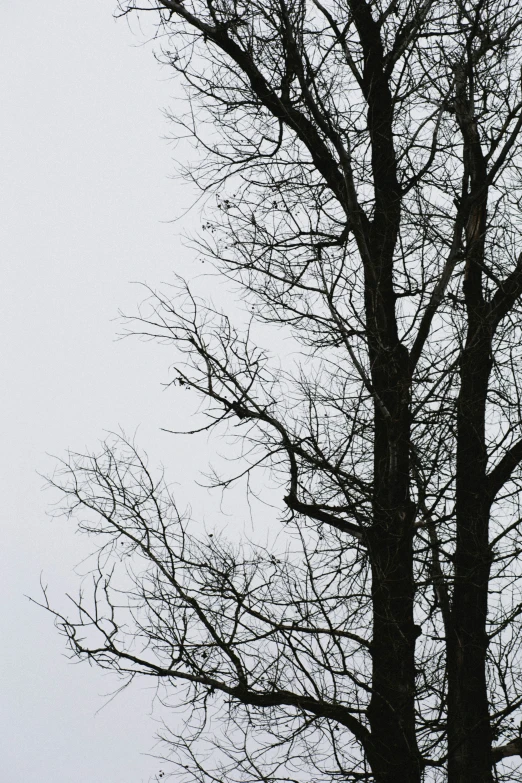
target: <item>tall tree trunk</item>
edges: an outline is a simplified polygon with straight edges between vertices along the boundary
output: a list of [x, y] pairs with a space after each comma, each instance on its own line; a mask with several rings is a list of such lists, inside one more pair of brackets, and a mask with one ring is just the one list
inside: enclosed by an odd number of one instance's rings
[[379, 400], [375, 410], [374, 497], [374, 519], [369, 541], [369, 549], [372, 567], [373, 636], [372, 647], [373, 674], [372, 679], [372, 696], [368, 711], [374, 748], [369, 758], [377, 783], [419, 783], [422, 769], [415, 736], [415, 627], [413, 617], [414, 584], [413, 579], [413, 535], [414, 511], [409, 496], [409, 445], [410, 429], [408, 353], [397, 340], [394, 348], [376, 357], [373, 369], [373, 380]]
[[372, 528], [367, 539], [372, 570], [373, 633], [372, 640], [372, 695], [368, 710], [372, 741], [369, 759], [377, 783], [420, 783], [422, 767], [415, 734], [415, 648], [413, 554], [414, 512], [410, 498], [410, 403], [411, 377], [408, 351], [399, 339], [395, 308], [396, 300], [393, 279], [394, 258], [400, 224], [402, 192], [398, 181], [393, 129], [394, 108], [386, 67], [380, 26], [372, 16], [371, 4], [361, 0], [349, 0], [364, 54], [362, 87], [368, 106], [368, 128], [370, 136], [375, 207], [366, 245], [359, 248], [365, 265], [365, 305], [371, 378], [374, 394], [374, 487]]
[[447, 647], [448, 683], [448, 783], [489, 783], [493, 780], [491, 750], [491, 737], [486, 676], [487, 637], [486, 633], [489, 566], [489, 504], [486, 493], [487, 450], [485, 428], [487, 393], [491, 368], [492, 326], [490, 304], [484, 299], [483, 278], [487, 216], [488, 185], [487, 164], [482, 151], [475, 113], [473, 87], [467, 64], [463, 62], [455, 66], [456, 114], [462, 132], [464, 173], [463, 198], [467, 213], [465, 232], [466, 245], [463, 290], [467, 314], [467, 338], [460, 360], [460, 389], [457, 412], [456, 499], [456, 527], [455, 576], [451, 625]]
[[463, 352], [461, 372], [461, 391], [459, 403], [456, 490], [457, 537], [455, 559], [455, 579], [450, 637], [448, 641], [448, 738], [449, 748], [448, 779], [450, 783], [489, 783], [493, 780], [491, 752], [491, 735], [486, 677], [487, 638], [486, 633], [488, 585], [490, 563], [488, 534], [489, 522], [489, 503], [485, 495], [486, 458], [485, 431], [485, 401], [490, 368], [489, 339], [485, 336]]

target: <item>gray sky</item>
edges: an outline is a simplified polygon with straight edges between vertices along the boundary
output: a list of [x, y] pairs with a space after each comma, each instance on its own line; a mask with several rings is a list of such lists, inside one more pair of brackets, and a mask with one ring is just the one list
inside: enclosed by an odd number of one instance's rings
[[71, 568], [81, 559], [85, 544], [66, 523], [46, 518], [48, 500], [37, 472], [49, 473], [53, 464], [47, 453], [62, 455], [67, 448], [95, 447], [104, 430], [122, 426], [130, 433], [139, 425], [139, 442], [145, 444], [152, 460], [168, 462], [170, 476], [185, 484], [199, 458], [194, 447], [161, 434], [159, 427], [178, 425], [187, 414], [182, 396], [161, 392], [170, 359], [161, 349], [131, 341], [115, 341], [117, 308], [131, 310], [142, 294], [128, 282], [141, 279], [153, 284], [171, 277], [172, 270], [190, 274], [193, 258], [176, 237], [180, 227], [167, 221], [179, 215], [188, 197], [182, 186], [168, 177], [175, 172], [173, 148], [164, 140], [170, 129], [162, 114], [176, 88], [153, 59], [150, 47], [141, 47], [124, 20], [113, 21], [114, 0], [0, 0], [0, 63], [1, 253], [2, 263], [0, 352], [3, 447], [1, 454], [2, 496], [0, 699], [0, 778], [7, 783], [135, 783], [152, 780], [162, 764], [140, 753], [153, 749], [155, 725], [150, 716], [151, 691], [135, 686], [99, 712], [115, 680], [85, 666], [74, 666], [64, 658], [64, 646], [47, 615], [29, 604], [24, 594], [38, 595], [40, 571], [55, 597], [78, 584]]

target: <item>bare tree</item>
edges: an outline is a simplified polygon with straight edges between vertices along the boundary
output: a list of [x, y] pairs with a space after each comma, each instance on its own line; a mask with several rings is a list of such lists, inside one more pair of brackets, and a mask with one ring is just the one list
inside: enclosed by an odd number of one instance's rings
[[[93, 596], [81, 596], [76, 617], [57, 616], [74, 654], [130, 677], [146, 675], [163, 684], [165, 700], [191, 707], [184, 732], [168, 740], [180, 755], [179, 779], [210, 781], [345, 781], [485, 783], [520, 780], [522, 701], [520, 523], [522, 436], [521, 340], [522, 246], [521, 231], [522, 17], [516, 0], [157, 0], [121, 3], [122, 14], [149, 12], [156, 24], [163, 55], [187, 86], [188, 110], [174, 119], [201, 151], [199, 166], [186, 172], [215, 201], [198, 246], [244, 293], [253, 326], [286, 329], [302, 352], [282, 362], [254, 342], [251, 331], [186, 294], [155, 293], [136, 330], [175, 345], [179, 356], [178, 381], [207, 400], [208, 427], [233, 425], [243, 444], [244, 474], [267, 468], [281, 487], [283, 532], [275, 550], [196, 535], [193, 521], [180, 515], [164, 481], [154, 479], [133, 444], [109, 442], [100, 455], [72, 455], [57, 480], [84, 528], [99, 537], [102, 546]], [[212, 752], [211, 734], [226, 725]]]

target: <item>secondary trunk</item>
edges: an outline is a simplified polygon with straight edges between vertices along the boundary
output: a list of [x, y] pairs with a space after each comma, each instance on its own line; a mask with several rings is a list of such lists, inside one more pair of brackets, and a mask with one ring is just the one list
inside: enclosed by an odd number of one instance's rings
[[490, 561], [488, 534], [489, 524], [489, 502], [485, 495], [487, 455], [485, 437], [485, 407], [488, 381], [491, 365], [488, 336], [482, 318], [482, 328], [469, 338], [461, 363], [461, 383], [457, 427], [456, 517], [457, 527], [455, 562], [455, 580], [453, 596], [451, 628], [447, 642], [448, 684], [448, 783], [492, 783], [491, 735], [486, 675], [488, 588]]

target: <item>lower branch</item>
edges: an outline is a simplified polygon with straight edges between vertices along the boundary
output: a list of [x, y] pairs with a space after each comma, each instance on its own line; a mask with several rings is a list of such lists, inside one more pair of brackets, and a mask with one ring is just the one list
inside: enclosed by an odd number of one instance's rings
[[522, 737], [519, 737], [506, 744], [492, 749], [492, 756], [493, 764], [496, 764], [505, 758], [516, 756], [522, 756]]

